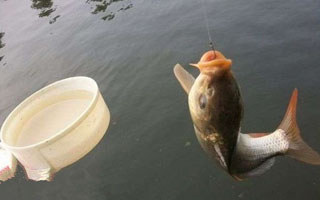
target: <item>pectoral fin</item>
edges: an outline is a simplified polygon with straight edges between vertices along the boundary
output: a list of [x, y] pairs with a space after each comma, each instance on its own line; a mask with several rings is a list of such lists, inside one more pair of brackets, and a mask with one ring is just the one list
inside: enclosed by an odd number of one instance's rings
[[188, 94], [191, 89], [192, 86], [195, 80], [195, 78], [188, 72], [179, 64], [176, 64], [174, 68], [174, 73], [177, 79], [187, 94]]

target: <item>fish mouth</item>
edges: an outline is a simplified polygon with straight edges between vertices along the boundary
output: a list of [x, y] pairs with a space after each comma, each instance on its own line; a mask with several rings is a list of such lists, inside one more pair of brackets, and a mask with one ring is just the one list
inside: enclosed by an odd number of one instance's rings
[[200, 60], [197, 64], [192, 64], [192, 63], [189, 65], [196, 67], [201, 71], [214, 68], [219, 68], [227, 70], [230, 69], [232, 62], [230, 59], [226, 59], [224, 55], [220, 52], [211, 50], [212, 51], [207, 51], [207, 52], [203, 54]]

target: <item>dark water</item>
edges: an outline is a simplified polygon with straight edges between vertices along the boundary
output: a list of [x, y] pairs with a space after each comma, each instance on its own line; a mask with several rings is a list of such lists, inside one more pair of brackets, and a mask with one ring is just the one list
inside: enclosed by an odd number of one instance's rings
[[[203, 52], [209, 49], [202, 8], [198, 1], [187, 0], [163, 1], [120, 0], [111, 2], [99, 0], [34, 0], [30, 1], [0, 0], [0, 120], [1, 124], [13, 108], [26, 97], [49, 83], [68, 77], [80, 75], [92, 77], [98, 82], [101, 91], [111, 110], [112, 118], [108, 133], [94, 150], [81, 160], [58, 173], [53, 182], [35, 182], [27, 180], [19, 167], [16, 177], [0, 185], [0, 200], [93, 199], [128, 199], [132, 200], [173, 199], [320, 199], [320, 167], [303, 164], [288, 158], [279, 158], [272, 170], [262, 176], [242, 182], [236, 182], [217, 167], [203, 152], [196, 140], [187, 107], [187, 98], [175, 79], [171, 69], [178, 61], [196, 75], [197, 71], [188, 67], [188, 63], [197, 61]], [[241, 127], [244, 132], [273, 131], [281, 120], [294, 87], [299, 88], [298, 120], [304, 139], [320, 152], [320, 63], [319, 59], [320, 45], [320, 1], [312, 0], [264, 1], [231, 0], [227, 1], [206, 1], [210, 26], [218, 49], [233, 60], [233, 70], [241, 87], [245, 105], [245, 117]]]

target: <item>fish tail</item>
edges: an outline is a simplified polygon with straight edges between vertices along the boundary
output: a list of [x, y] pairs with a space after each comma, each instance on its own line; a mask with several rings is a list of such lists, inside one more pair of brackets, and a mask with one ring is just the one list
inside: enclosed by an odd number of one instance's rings
[[320, 155], [304, 142], [300, 134], [300, 131], [296, 121], [296, 110], [298, 94], [298, 90], [294, 88], [294, 90], [291, 97], [287, 111], [278, 129], [282, 129], [285, 133], [286, 137], [289, 141], [289, 145], [288, 149], [285, 154], [297, 160], [307, 163], [315, 165], [320, 165]]

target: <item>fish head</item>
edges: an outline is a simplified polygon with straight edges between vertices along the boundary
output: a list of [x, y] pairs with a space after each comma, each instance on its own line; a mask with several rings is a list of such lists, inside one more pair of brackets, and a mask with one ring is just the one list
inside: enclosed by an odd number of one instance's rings
[[191, 89], [188, 97], [189, 102], [189, 106], [192, 118], [195, 125], [202, 131], [207, 132], [207, 131], [212, 132], [215, 128], [212, 122], [212, 117], [215, 116], [216, 110], [214, 107], [216, 105], [215, 102], [217, 98], [215, 96], [216, 86], [215, 82], [221, 78], [227, 73], [230, 72], [232, 62], [230, 59], [226, 59], [222, 53], [218, 51], [209, 51], [204, 53], [199, 62], [195, 64], [189, 64], [200, 69], [200, 74], [196, 79]]
[[239, 88], [232, 74], [231, 69], [232, 60], [226, 59], [224, 55], [218, 51], [215, 52], [211, 51], [205, 53], [204, 53], [199, 62], [191, 65], [196, 67], [200, 70], [200, 74], [195, 80], [189, 92], [188, 99], [190, 113], [195, 127], [199, 131], [196, 131], [197, 137], [203, 149], [212, 157], [226, 170], [228, 170], [240, 127], [240, 123], [242, 116], [242, 103]]

